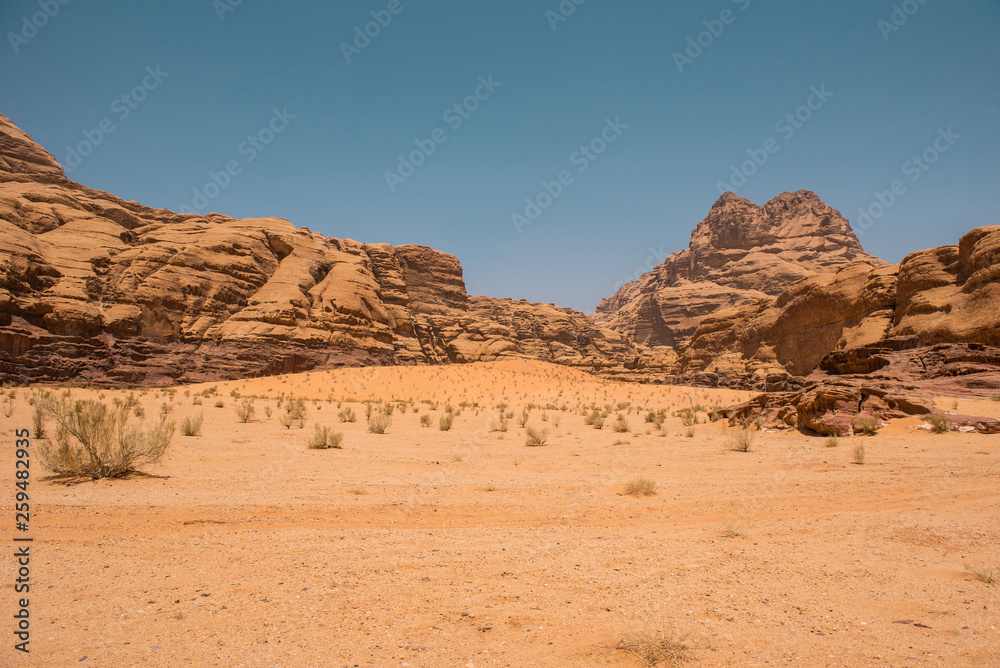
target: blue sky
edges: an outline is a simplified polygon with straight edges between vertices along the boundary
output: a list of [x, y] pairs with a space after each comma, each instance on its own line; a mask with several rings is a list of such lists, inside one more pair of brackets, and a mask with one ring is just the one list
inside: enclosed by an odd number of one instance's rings
[[[0, 8], [0, 84], [3, 112], [65, 164], [73, 147], [91, 148], [69, 175], [79, 182], [154, 206], [197, 209], [194, 190], [209, 190], [201, 208], [239, 217], [277, 216], [331, 236], [374, 242], [427, 244], [460, 258], [470, 293], [557, 303], [589, 312], [635, 272], [686, 246], [693, 226], [703, 218], [736, 168], [751, 174], [735, 192], [759, 204], [784, 191], [811, 189], [856, 224], [862, 208], [877, 213], [860, 236], [867, 250], [894, 262], [913, 250], [949, 243], [976, 226], [1000, 223], [1000, 4], [997, 0], [815, 1], [713, 0], [612, 2], [569, 0], [496, 1], [344, 0], [335, 3], [189, 0], [160, 3], [6, 0]], [[420, 166], [400, 169], [399, 156], [413, 153]], [[875, 193], [892, 193], [893, 203], [883, 207]], [[912, 162], [926, 151], [933, 164]]]

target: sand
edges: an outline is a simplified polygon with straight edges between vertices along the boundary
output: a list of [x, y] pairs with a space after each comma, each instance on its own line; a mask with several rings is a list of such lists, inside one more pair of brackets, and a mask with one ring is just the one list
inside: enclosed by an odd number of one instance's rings
[[[642, 666], [616, 647], [624, 633], [661, 631], [687, 646], [692, 666], [1000, 666], [1000, 586], [979, 581], [965, 565], [1000, 566], [1000, 440], [966, 433], [931, 434], [918, 419], [896, 420], [875, 436], [841, 439], [836, 447], [796, 431], [758, 434], [750, 453], [734, 452], [725, 420], [686, 427], [672, 412], [692, 404], [731, 404], [749, 397], [743, 392], [615, 383], [540, 362], [500, 362], [447, 367], [349, 369], [143, 392], [139, 397], [149, 425], [167, 403], [170, 419], [205, 414], [200, 436], [175, 436], [164, 458], [144, 476], [69, 484], [44, 479], [36, 443], [32, 468], [31, 655], [15, 652], [9, 614], [0, 666]], [[0, 452], [0, 471], [13, 482], [13, 429], [31, 425], [30, 389], [19, 388], [8, 418], [0, 414], [8, 444]], [[364, 400], [405, 400], [385, 435], [367, 433]], [[579, 407], [621, 403], [629, 430], [587, 427]], [[305, 429], [282, 427], [276, 399], [281, 395], [308, 398]], [[343, 432], [343, 449], [308, 450], [315, 423]], [[532, 402], [528, 425], [549, 431], [545, 447], [528, 447], [515, 415]], [[16, 565], [10, 556], [0, 562], [6, 610], [14, 610]], [[13, 486], [2, 498], [5, 549], [13, 553]], [[233, 393], [257, 396], [253, 421], [239, 423]], [[957, 412], [1000, 416], [1000, 403], [959, 401]], [[626, 483], [642, 476], [655, 482], [655, 495], [626, 496]], [[489, 431], [501, 400], [515, 413], [506, 432]], [[436, 426], [448, 403], [459, 413], [450, 432]], [[670, 411], [662, 430], [644, 420], [647, 410]], [[358, 422], [339, 423], [337, 401], [354, 408]], [[100, 391], [75, 388], [73, 398], [97, 397]], [[857, 444], [865, 445], [866, 463], [853, 463]], [[104, 391], [106, 402], [127, 392]]]

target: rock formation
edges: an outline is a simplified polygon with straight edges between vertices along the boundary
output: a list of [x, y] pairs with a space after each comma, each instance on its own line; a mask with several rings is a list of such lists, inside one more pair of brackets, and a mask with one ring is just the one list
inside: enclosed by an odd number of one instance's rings
[[615, 332], [597, 327], [583, 314], [556, 306], [467, 296], [460, 263], [453, 256], [422, 246], [393, 246], [327, 238], [277, 218], [238, 220], [215, 214], [203, 216], [153, 209], [69, 181], [55, 160], [8, 120], [0, 115], [0, 379], [7, 381], [76, 379], [107, 384], [151, 384], [231, 378], [351, 364], [468, 362], [506, 357], [530, 357], [586, 367], [619, 365], [632, 348]]
[[679, 347], [687, 341], [705, 317], [722, 310], [777, 296], [799, 279], [830, 272], [859, 259], [880, 267], [884, 262], [864, 252], [847, 220], [809, 191], [780, 194], [761, 208], [731, 193], [724, 194], [695, 228], [688, 249], [672, 255], [638, 280], [627, 284], [597, 307], [596, 321], [628, 336], [641, 345]]

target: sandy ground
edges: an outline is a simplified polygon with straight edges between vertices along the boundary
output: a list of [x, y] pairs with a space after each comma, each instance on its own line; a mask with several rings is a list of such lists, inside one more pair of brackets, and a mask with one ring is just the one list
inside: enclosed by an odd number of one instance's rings
[[[916, 419], [896, 421], [876, 436], [841, 440], [836, 447], [796, 432], [760, 433], [750, 453], [731, 451], [724, 422], [697, 424], [692, 437], [673, 411], [688, 405], [734, 404], [748, 393], [612, 383], [543, 363], [505, 362], [456, 367], [355, 369], [215, 384], [216, 393], [202, 398], [206, 385], [140, 394], [149, 424], [167, 403], [173, 420], [204, 413], [201, 436], [176, 436], [153, 476], [67, 485], [45, 479], [36, 450], [32, 468], [31, 656], [14, 651], [12, 612], [6, 613], [0, 666], [640, 666], [615, 646], [624, 632], [661, 630], [688, 643], [693, 666], [1000, 666], [1000, 587], [975, 579], [966, 564], [1000, 567], [1000, 439], [974, 434], [933, 435]], [[31, 425], [28, 389], [17, 389], [9, 418], [0, 413], [6, 445], [0, 451], [4, 550], [13, 554], [14, 429]], [[489, 431], [501, 400], [516, 412], [533, 402], [528, 425], [549, 430], [546, 447], [525, 447], [525, 431], [511, 418], [507, 433]], [[587, 426], [580, 407], [626, 402], [627, 433]], [[363, 400], [406, 400], [385, 435], [368, 434]], [[277, 398], [290, 395], [309, 399], [305, 429], [281, 427]], [[343, 432], [343, 450], [308, 450], [315, 423]], [[11, 556], [0, 560], [4, 610], [15, 611], [16, 564]], [[255, 399], [256, 417], [244, 425], [236, 417], [234, 391]], [[626, 483], [639, 476], [656, 481], [656, 495], [636, 497], [624, 494]], [[958, 412], [1000, 416], [1000, 403], [962, 401]], [[436, 428], [448, 402], [460, 412], [450, 432]], [[647, 409], [672, 412], [661, 430], [643, 420]], [[355, 408], [357, 423], [339, 423], [337, 403]], [[866, 463], [853, 464], [855, 445], [865, 445]], [[72, 397], [94, 397], [98, 392], [73, 388]]]

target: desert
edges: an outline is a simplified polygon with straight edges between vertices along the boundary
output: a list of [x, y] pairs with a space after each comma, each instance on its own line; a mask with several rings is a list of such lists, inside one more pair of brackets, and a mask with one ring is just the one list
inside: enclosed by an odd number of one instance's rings
[[1000, 201], [998, 197], [1000, 5], [989, 0], [802, 3], [741, 0], [611, 3], [547, 0], [537, 3], [301, 2], [71, 3], [67, 0], [7, 0], [0, 15], [0, 393], [0, 667], [511, 668], [1000, 667]]
[[[177, 436], [151, 475], [71, 484], [34, 481], [33, 613], [43, 620], [31, 665], [464, 666], [646, 666], [618, 648], [623, 638], [665, 638], [683, 648], [682, 658], [704, 665], [991, 666], [997, 655], [997, 587], [979, 579], [1000, 561], [996, 480], [1000, 456], [992, 437], [959, 431], [935, 435], [919, 418], [893, 420], [876, 435], [841, 438], [832, 448], [828, 437], [762, 430], [747, 452], [736, 451], [726, 420], [709, 421], [712, 407], [747, 399], [742, 391], [642, 385], [610, 381], [538, 361], [499, 361], [458, 366], [348, 369], [137, 391], [136, 396], [148, 425], [165, 409], [170, 420], [204, 417], [198, 436]], [[943, 409], [1000, 417], [1000, 402], [939, 398]], [[31, 424], [30, 389], [12, 390], [10, 424]], [[385, 435], [368, 433], [365, 410], [395, 406]], [[343, 434], [341, 449], [309, 449], [317, 424]], [[128, 390], [56, 389], [77, 399], [125, 400]], [[305, 426], [280, 424], [289, 396], [306, 400]], [[601, 430], [585, 423], [593, 406], [609, 414]], [[548, 432], [544, 447], [526, 446], [529, 428]], [[505, 431], [496, 431], [499, 403], [512, 414]], [[250, 397], [255, 413], [243, 423], [236, 408]], [[684, 425], [683, 409], [695, 407], [695, 425]], [[341, 422], [337, 413], [352, 408], [357, 422]], [[438, 423], [451, 410], [456, 418], [447, 432]], [[645, 419], [659, 410], [667, 414], [660, 424]], [[618, 413], [628, 428], [616, 431]], [[0, 466], [11, 466], [9, 448]]]

